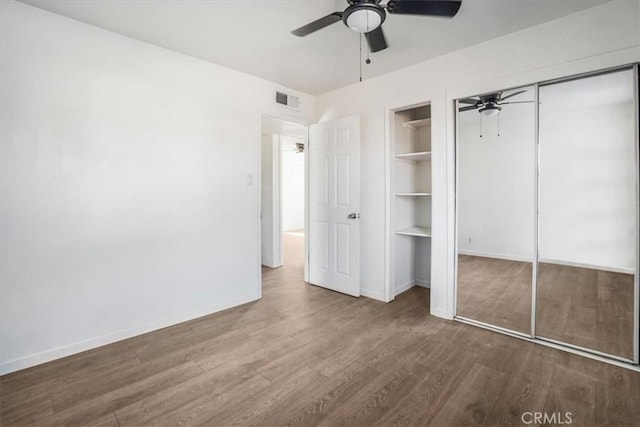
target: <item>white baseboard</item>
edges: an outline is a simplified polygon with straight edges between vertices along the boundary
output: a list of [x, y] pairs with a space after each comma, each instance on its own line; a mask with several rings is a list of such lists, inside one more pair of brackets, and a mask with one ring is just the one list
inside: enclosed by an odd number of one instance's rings
[[628, 274], [632, 275], [635, 274], [635, 270], [633, 268], [615, 267], [603, 266], [591, 264], [559, 260], [550, 259], [546, 259], [540, 258], [538, 263], [544, 263], [571, 267], [575, 267], [587, 269], [597, 270], [616, 273]]
[[214, 313], [254, 301], [260, 299], [260, 293], [257, 294], [224, 302], [213, 306], [205, 307], [192, 312], [174, 316], [151, 323], [139, 326], [78, 342], [51, 349], [35, 354], [4, 362], [0, 364], [0, 375], [3, 375], [58, 359], [143, 334]]
[[[565, 266], [599, 270], [603, 271], [627, 274], [634, 274], [636, 270], [622, 267], [614, 267], [568, 261], [541, 258], [537, 261], [541, 263], [545, 263]], [[531, 259], [517, 255], [507, 254], [500, 254], [487, 252], [464, 250], [458, 250], [459, 255], [465, 255], [513, 261], [528, 262], [533, 262]]]
[[274, 259], [270, 258], [263, 258], [261, 265], [271, 268], [277, 268], [282, 266], [282, 263], [277, 263]]
[[366, 289], [361, 289], [360, 292], [361, 296], [367, 297], [373, 299], [383, 302], [387, 302], [384, 297], [384, 293], [379, 292]]
[[421, 287], [426, 288], [430, 288], [430, 281], [420, 279], [416, 279], [415, 285]]
[[265, 267], [274, 269], [282, 267], [282, 265], [271, 265], [264, 263], [263, 263], [260, 265]]
[[518, 255], [508, 254], [502, 254], [487, 252], [478, 251], [462, 250], [459, 249], [458, 252], [459, 255], [463, 255], [483, 257], [513, 261], [529, 262], [533, 262], [532, 258]]
[[415, 280], [414, 282], [413, 280], [399, 286], [396, 286], [395, 291], [395, 296], [397, 296], [401, 294], [414, 287], [415, 285]]
[[430, 288], [430, 281], [419, 279], [414, 280], [416, 281], [411, 281], [404, 284], [396, 288], [395, 295], [397, 296], [403, 293], [416, 286], [426, 288]]
[[453, 315], [447, 312], [448, 311], [443, 309], [437, 308], [433, 308], [430, 310], [430, 314], [436, 317], [448, 320], [453, 320]]

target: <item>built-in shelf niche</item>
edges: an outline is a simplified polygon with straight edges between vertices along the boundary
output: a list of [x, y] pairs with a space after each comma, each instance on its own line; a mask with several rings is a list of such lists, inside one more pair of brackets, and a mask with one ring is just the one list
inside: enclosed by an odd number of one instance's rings
[[430, 105], [398, 111], [393, 114], [394, 126], [393, 138], [389, 155], [391, 192], [390, 206], [391, 214], [390, 222], [391, 226], [391, 251], [390, 251], [392, 270], [390, 278], [392, 292], [400, 293], [416, 285], [428, 286], [430, 282], [431, 234], [431, 132]]

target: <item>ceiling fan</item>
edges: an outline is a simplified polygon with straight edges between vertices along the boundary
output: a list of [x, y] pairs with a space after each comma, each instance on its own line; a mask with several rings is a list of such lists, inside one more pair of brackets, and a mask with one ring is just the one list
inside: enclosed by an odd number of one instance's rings
[[501, 105], [521, 103], [530, 103], [534, 101], [519, 101], [503, 102], [506, 100], [522, 93], [526, 92], [526, 90], [522, 90], [503, 97], [503, 92], [499, 92], [468, 98], [460, 99], [457, 101], [461, 104], [473, 104], [459, 108], [459, 112], [467, 111], [476, 109], [480, 113], [486, 116], [493, 116], [503, 109]]
[[294, 35], [302, 37], [326, 27], [339, 21], [343, 21], [346, 26], [357, 32], [364, 34], [372, 52], [378, 52], [388, 47], [381, 25], [385, 20], [387, 14], [432, 16], [447, 17], [451, 18], [457, 14], [462, 2], [457, 0], [389, 0], [385, 5], [381, 4], [381, 0], [347, 0], [349, 5], [343, 12], [335, 12], [292, 31]]

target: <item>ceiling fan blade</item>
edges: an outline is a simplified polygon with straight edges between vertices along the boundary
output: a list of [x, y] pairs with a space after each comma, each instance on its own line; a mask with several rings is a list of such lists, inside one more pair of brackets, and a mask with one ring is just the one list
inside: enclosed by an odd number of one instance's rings
[[526, 90], [522, 90], [506, 96], [501, 98], [500, 101], [503, 101], [507, 99], [526, 92]]
[[468, 104], [474, 104], [480, 103], [480, 100], [478, 100], [470, 98], [465, 98], [467, 99], [459, 99], [458, 101], [459, 103]]
[[462, 1], [450, 0], [390, 0], [387, 4], [387, 11], [392, 14], [423, 15], [432, 16], [451, 17], [455, 16], [460, 8]]
[[374, 30], [370, 32], [365, 34], [365, 36], [369, 45], [371, 52], [377, 52], [386, 49], [388, 46], [386, 42], [384, 34], [382, 29], [383, 28], [379, 27]]
[[461, 112], [471, 110], [477, 109], [480, 107], [479, 106], [474, 106], [476, 105], [472, 106], [460, 107], [458, 111]]
[[343, 12], [335, 12], [331, 14], [310, 23], [292, 31], [292, 34], [299, 37], [303, 37], [309, 34], [319, 30], [342, 20]]
[[535, 101], [513, 101], [509, 102], [499, 102], [496, 104], [500, 105], [513, 104], [528, 103], [532, 103]]
[[497, 93], [492, 93], [478, 96], [482, 102], [497, 102], [497, 100], [501, 99], [501, 96], [502, 92], [495, 92]]

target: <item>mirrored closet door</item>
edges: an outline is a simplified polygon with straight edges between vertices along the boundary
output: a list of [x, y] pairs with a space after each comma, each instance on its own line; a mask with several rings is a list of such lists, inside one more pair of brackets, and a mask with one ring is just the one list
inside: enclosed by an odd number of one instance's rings
[[537, 291], [536, 334], [541, 337], [627, 359], [633, 359], [635, 307], [635, 287], [637, 260], [638, 215], [637, 210], [637, 149], [635, 92], [634, 71], [629, 69], [539, 86], [539, 255]]
[[456, 317], [464, 321], [628, 362], [638, 363], [640, 285], [638, 281], [639, 258], [638, 77], [636, 66], [463, 98], [457, 101], [456, 180], [457, 248], [456, 292]]
[[516, 89], [467, 98], [459, 101], [457, 150], [458, 260], [457, 315], [461, 317], [526, 334], [531, 334], [531, 305], [535, 226], [535, 177], [536, 165], [534, 87]]

